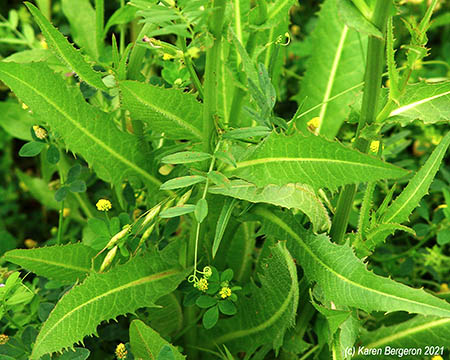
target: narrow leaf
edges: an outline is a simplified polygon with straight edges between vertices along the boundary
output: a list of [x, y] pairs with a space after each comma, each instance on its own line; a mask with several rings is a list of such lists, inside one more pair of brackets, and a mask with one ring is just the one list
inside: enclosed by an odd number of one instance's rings
[[68, 41], [41, 13], [35, 6], [27, 2], [26, 5], [38, 24], [50, 47], [55, 54], [57, 56], [73, 71], [83, 80], [93, 87], [106, 91], [109, 89], [102, 83], [101, 75], [93, 70], [90, 66], [84, 59], [80, 52], [75, 49]]
[[407, 220], [412, 211], [416, 208], [423, 196], [427, 194], [429, 188], [440, 166], [442, 160], [450, 144], [450, 132], [448, 132], [438, 145], [422, 167], [409, 182], [402, 192], [393, 202], [388, 208], [382, 218], [382, 223], [401, 223]]
[[187, 204], [182, 206], [177, 206], [169, 208], [161, 212], [159, 215], [162, 218], [169, 218], [176, 217], [194, 212], [196, 207], [196, 206], [191, 204]]
[[217, 252], [223, 237], [223, 235], [228, 224], [231, 215], [235, 205], [236, 205], [236, 199], [226, 199], [224, 205], [221, 210], [217, 223], [214, 240], [213, 242], [212, 253], [213, 259]]
[[130, 342], [134, 357], [145, 359], [156, 359], [161, 350], [166, 346], [169, 346], [174, 355], [174, 359], [179, 360], [186, 359], [177, 349], [177, 348], [170, 344], [165, 340], [154, 330], [139, 320], [133, 320], [130, 325]]
[[283, 186], [289, 183], [300, 183], [309, 185], [315, 189], [323, 188], [336, 189], [340, 186], [347, 184], [371, 181], [388, 178], [396, 178], [406, 175], [407, 171], [384, 162], [376, 158], [346, 147], [336, 142], [331, 142], [317, 136], [304, 136], [300, 133], [289, 136], [273, 133], [259, 145], [254, 147], [237, 164], [237, 169], [228, 168], [224, 175], [235, 175], [255, 184], [259, 187], [263, 187], [272, 184]]
[[192, 176], [187, 176], [175, 178], [167, 181], [161, 185], [160, 189], [162, 190], [177, 189], [186, 187], [199, 183], [206, 181], [206, 178], [202, 176], [194, 175]]
[[200, 223], [202, 223], [208, 214], [208, 204], [206, 200], [207, 199], [200, 199], [197, 203], [195, 207], [195, 214], [196, 220]]
[[4, 254], [5, 259], [26, 269], [38, 275], [67, 284], [71, 284], [79, 280], [83, 280], [91, 270], [91, 260], [96, 254], [95, 250], [79, 243], [60, 246], [54, 246], [31, 249], [15, 249]]
[[28, 104], [35, 114], [46, 120], [53, 130], [60, 134], [71, 151], [82, 155], [93, 168], [101, 179], [117, 184], [126, 176], [137, 175], [147, 182], [160, 186], [161, 182], [149, 173], [148, 160], [140, 149], [135, 137], [129, 134], [121, 132], [115, 125], [111, 115], [105, 113], [87, 103], [78, 89], [69, 85], [43, 63], [17, 64], [11, 63], [0, 63], [0, 77], [15, 93], [21, 100]]
[[202, 113], [203, 105], [196, 101], [194, 95], [186, 94], [176, 89], [167, 89], [134, 81], [123, 81], [119, 83], [122, 96], [122, 101], [124, 108], [130, 111], [132, 117], [136, 120], [140, 120], [145, 121], [152, 130], [165, 134], [165, 136], [171, 139], [194, 139], [198, 140], [202, 138], [201, 127], [202, 129]]
[[262, 202], [284, 207], [289, 209], [294, 208], [303, 212], [308, 216], [314, 227], [315, 231], [322, 230], [327, 230], [331, 226], [331, 222], [327, 212], [320, 199], [309, 185], [295, 184], [289, 184], [282, 186], [272, 185], [268, 185], [263, 188], [259, 188], [252, 184], [242, 180], [232, 180], [230, 189], [223, 186], [209, 187], [209, 193], [225, 195], [255, 203]]
[[207, 153], [202, 152], [184, 151], [185, 152], [180, 152], [169, 155], [166, 156], [161, 159], [161, 162], [167, 164], [180, 164], [196, 162], [202, 161], [206, 160], [211, 159], [212, 155]]
[[157, 254], [152, 256], [148, 255], [144, 257], [138, 257], [123, 265], [118, 266], [106, 273], [98, 274], [93, 274], [86, 279], [83, 284], [74, 287], [59, 301], [40, 331], [35, 343], [31, 356], [32, 360], [39, 359], [42, 355], [60, 350], [82, 340], [85, 336], [96, 333], [96, 326], [105, 320], [109, 320], [128, 313], [133, 312], [139, 308], [154, 306], [154, 302], [160, 297], [173, 291], [188, 273], [166, 266]]
[[343, 306], [349, 306], [361, 309], [369, 313], [373, 311], [383, 311], [387, 312], [400, 311], [445, 317], [450, 317], [450, 304], [422, 290], [415, 289], [369, 272], [363, 262], [355, 256], [352, 248], [347, 245], [338, 245], [331, 242], [327, 235], [315, 235], [311, 232], [305, 231], [295, 218], [279, 212], [269, 211], [261, 207], [252, 210], [263, 219], [264, 232], [281, 240], [287, 240], [290, 251], [302, 267], [309, 281], [317, 282], [327, 300]]

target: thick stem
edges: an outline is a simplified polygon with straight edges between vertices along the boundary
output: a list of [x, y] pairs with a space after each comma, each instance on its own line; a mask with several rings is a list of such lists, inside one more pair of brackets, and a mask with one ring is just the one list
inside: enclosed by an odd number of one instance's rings
[[209, 29], [214, 37], [213, 46], [207, 50], [206, 57], [205, 79], [204, 86], [204, 100], [203, 123], [203, 148], [204, 152], [210, 153], [212, 149], [211, 141], [214, 134], [214, 118], [217, 112], [217, 84], [218, 62], [220, 55], [222, 39], [222, 31], [224, 20], [224, 16], [226, 4], [226, 0], [214, 0], [212, 5], [213, 9], [213, 13]]
[[[378, 103], [384, 64], [384, 40], [374, 37], [369, 37], [368, 49], [366, 66], [364, 91], [360, 117], [356, 135], [355, 148], [363, 152], [367, 153], [369, 146], [369, 141], [359, 136], [361, 130], [366, 124], [370, 124], [375, 121], [377, 113]], [[337, 243], [341, 243], [347, 228], [350, 212], [357, 189], [356, 185], [352, 184], [346, 186], [340, 196], [330, 232], [332, 239]], [[377, 0], [371, 22], [385, 33], [387, 21], [392, 3], [392, 1], [382, 0]]]
[[104, 0], [97, 0], [95, 1], [96, 9], [96, 40], [97, 44], [98, 54], [99, 58], [102, 54], [103, 50], [103, 44], [104, 18]]

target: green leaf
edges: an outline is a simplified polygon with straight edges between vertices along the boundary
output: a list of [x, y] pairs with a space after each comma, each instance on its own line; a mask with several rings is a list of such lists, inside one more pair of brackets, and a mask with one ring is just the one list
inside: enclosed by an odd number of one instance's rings
[[202, 112], [203, 106], [197, 101], [193, 95], [186, 94], [176, 89], [167, 89], [134, 81], [123, 81], [119, 83], [122, 96], [122, 104], [125, 109], [129, 110], [134, 120], [141, 120], [147, 123], [150, 129], [164, 134], [167, 138], [176, 140], [187, 139], [193, 139], [197, 140], [202, 139]]
[[80, 164], [76, 164], [69, 169], [67, 178], [66, 183], [71, 183], [76, 180], [77, 180], [81, 173], [81, 170], [82, 168]]
[[0, 125], [7, 133], [16, 138], [27, 141], [31, 141], [30, 128], [35, 125], [36, 121], [29, 113], [21, 108], [20, 104], [15, 101], [2, 101], [0, 104], [0, 112], [2, 115], [0, 118]]
[[392, 203], [387, 209], [381, 219], [382, 223], [401, 223], [407, 220], [412, 211], [416, 208], [423, 196], [427, 194], [430, 186], [440, 166], [442, 160], [450, 144], [450, 132], [447, 133], [419, 171], [416, 174], [409, 182], [402, 192]]
[[182, 164], [202, 161], [207, 160], [212, 158], [212, 155], [207, 153], [202, 152], [184, 151], [185, 152], [180, 152], [165, 156], [161, 159], [161, 162], [165, 164]]
[[71, 192], [79, 193], [80, 192], [85, 192], [87, 188], [86, 187], [86, 183], [82, 180], [75, 180], [70, 184], [69, 188]]
[[210, 296], [204, 295], [202, 295], [198, 297], [195, 304], [201, 308], [208, 308], [217, 304], [218, 302], [219, 301], [215, 298]]
[[223, 282], [228, 281], [228, 282], [232, 280], [234, 275], [234, 273], [232, 269], [225, 269], [227, 270], [223, 271], [220, 277], [220, 281]]
[[395, 60], [395, 56], [394, 41], [395, 43], [394, 35], [393, 18], [391, 15], [388, 19], [386, 38], [386, 61], [387, 65], [390, 84], [389, 89], [389, 98], [398, 103], [401, 92], [400, 89], [401, 84], [399, 79], [400, 77]]
[[404, 95], [400, 97], [398, 107], [391, 112], [389, 116], [394, 118], [390, 120], [397, 120], [403, 125], [407, 124], [415, 120], [421, 120], [426, 124], [430, 124], [440, 122], [450, 122], [450, 108], [448, 105], [450, 101], [450, 81], [436, 84], [428, 84], [423, 82], [407, 86]]
[[219, 301], [218, 305], [220, 312], [226, 315], [234, 315], [237, 313], [237, 309], [235, 305], [231, 300], [227, 299], [228, 300], [223, 300]]
[[415, 231], [408, 227], [399, 224], [393, 223], [389, 223], [387, 224], [376, 224], [372, 229], [368, 230], [365, 236], [365, 244], [369, 250], [373, 250], [387, 238], [387, 236], [391, 235], [397, 230], [405, 231], [415, 236]]
[[126, 24], [130, 22], [135, 18], [135, 13], [136, 15], [137, 8], [129, 5], [128, 3], [126, 6], [120, 8], [114, 12], [107, 22], [105, 27], [104, 32], [103, 38], [105, 38], [109, 30], [112, 26], [117, 25]]
[[166, 346], [170, 347], [171, 350], [174, 355], [174, 359], [179, 360], [185, 359], [185, 357], [172, 345], [165, 340], [155, 331], [150, 327], [146, 325], [140, 320], [133, 320], [130, 325], [130, 340], [131, 348], [135, 357], [146, 359], [155, 359], [158, 354], [160, 354], [161, 350]]
[[331, 242], [327, 235], [316, 235], [303, 229], [295, 218], [278, 212], [271, 212], [261, 207], [252, 210], [263, 219], [264, 232], [279, 239], [287, 240], [290, 251], [302, 267], [309, 281], [318, 283], [327, 301], [331, 301], [337, 305], [356, 307], [366, 312], [379, 311], [393, 312], [400, 311], [445, 317], [450, 317], [450, 304], [422, 290], [411, 288], [388, 278], [384, 278], [368, 271], [365, 264], [355, 256], [352, 248], [347, 245], [338, 245]]
[[260, 278], [261, 287], [256, 286], [253, 282], [249, 283], [249, 292], [251, 296], [240, 297], [237, 304], [239, 316], [221, 320], [216, 328], [208, 333], [217, 345], [224, 344], [233, 352], [244, 351], [248, 354], [252, 354], [259, 346], [266, 345], [276, 350], [281, 347], [286, 330], [294, 324], [297, 309], [299, 293], [297, 273], [294, 261], [286, 247], [284, 242], [278, 242], [271, 250], [270, 256], [261, 261]]
[[117, 266], [106, 273], [99, 274], [93, 273], [80, 285], [76, 286], [67, 292], [63, 298], [59, 301], [40, 331], [35, 343], [31, 356], [32, 360], [38, 359], [42, 355], [60, 350], [82, 340], [86, 336], [95, 333], [97, 325], [103, 321], [112, 319], [124, 314], [132, 312], [139, 308], [154, 306], [154, 302], [160, 297], [173, 291], [188, 273], [167, 266], [158, 255], [147, 255], [144, 257], [136, 257], [124, 265]]
[[224, 187], [229, 190], [231, 189], [231, 183], [229, 179], [219, 171], [211, 171], [207, 173], [209, 179], [217, 185], [222, 185], [222, 187]]
[[163, 190], [176, 189], [183, 188], [199, 183], [206, 181], [206, 179], [204, 176], [194, 175], [192, 176], [185, 176], [172, 179], [169, 180], [164, 183], [160, 186], [160, 189]]
[[381, 31], [360, 12], [350, 0], [338, 0], [338, 9], [339, 15], [343, 23], [344, 23], [349, 27], [359, 32], [382, 39], [383, 39], [383, 35]]
[[16, 94], [20, 98], [32, 108], [36, 115], [46, 119], [51, 128], [60, 134], [70, 150], [83, 156], [94, 169], [99, 177], [103, 180], [117, 184], [127, 175], [138, 175], [144, 180], [158, 186], [162, 183], [149, 173], [148, 160], [141, 150], [135, 137], [118, 130], [111, 116], [88, 104], [77, 88], [69, 86], [62, 78], [51, 71], [45, 64], [39, 63], [22, 64], [8, 63], [0, 63], [0, 77]]
[[169, 218], [176, 217], [194, 212], [196, 207], [196, 206], [191, 204], [187, 204], [182, 206], [177, 206], [169, 208], [161, 212], [159, 215], [162, 218]]
[[99, 49], [96, 40], [96, 13], [89, 0], [77, 0], [76, 2], [71, 0], [62, 0], [61, 4], [62, 10], [68, 20], [70, 25], [71, 35], [76, 44], [94, 59], [98, 59], [99, 55]]
[[[360, 90], [359, 86], [363, 80], [365, 64], [365, 50], [367, 42], [367, 37], [360, 34], [343, 23], [338, 14], [337, 0], [326, 0], [323, 4], [314, 30], [311, 36], [312, 48], [312, 56], [308, 59], [305, 75], [301, 83], [301, 91], [295, 98], [299, 105], [303, 103], [304, 115], [295, 120], [299, 129], [306, 129], [307, 122], [316, 116], [320, 118], [318, 133], [328, 138], [335, 138], [342, 124], [347, 118], [350, 111], [349, 105], [353, 103], [355, 96]], [[341, 93], [340, 97], [332, 98]]]
[[46, 156], [47, 160], [50, 164], [56, 164], [59, 162], [60, 158], [60, 154], [58, 149], [55, 145], [51, 144], [48, 149], [47, 152]]
[[289, 184], [282, 186], [272, 185], [268, 185], [263, 188], [259, 188], [256, 186], [243, 180], [233, 180], [229, 189], [222, 186], [212, 187], [209, 188], [209, 193], [225, 195], [255, 203], [262, 202], [284, 207], [289, 209], [294, 208], [304, 212], [308, 217], [313, 225], [315, 231], [330, 229], [331, 222], [327, 211], [319, 198], [311, 187], [307, 185], [295, 184]]
[[195, 207], [195, 211], [194, 212], [196, 219], [199, 223], [202, 223], [208, 214], [208, 204], [206, 200], [202, 198], [201, 200], [200, 198]]
[[214, 306], [206, 311], [203, 316], [202, 321], [203, 325], [205, 329], [209, 329], [213, 328], [216, 324], [218, 320], [219, 316], [219, 313], [218, 306]]
[[103, 84], [100, 73], [95, 72], [84, 59], [80, 52], [75, 49], [68, 41], [41, 13], [35, 6], [28, 2], [24, 3], [26, 5], [38, 24], [49, 46], [55, 54], [57, 56], [73, 71], [85, 82], [94, 87], [102, 90], [107, 91], [107, 87]]
[[259, 136], [267, 136], [271, 131], [268, 127], [264, 126], [257, 126], [253, 127], [249, 127], [236, 129], [229, 131], [226, 132], [223, 136], [223, 138], [228, 139], [233, 139], [237, 140], [242, 139], [246, 139], [250, 137]]
[[[448, 346], [448, 339], [450, 339], [450, 318], [443, 318], [427, 316], [422, 316], [418, 315], [410, 320], [394, 325], [387, 327], [383, 326], [374, 331], [367, 332], [360, 338], [361, 346], [368, 349], [383, 349], [387, 346], [394, 348], [421, 348], [424, 356], [426, 346], [431, 347], [444, 347]], [[383, 352], [376, 357], [382, 359], [387, 358], [392, 359], [392, 356], [384, 356]], [[355, 355], [354, 359], [366, 359], [367, 357]], [[442, 355], [440, 348], [436, 355]], [[413, 359], [421, 358], [421, 356], [415, 355]]]
[[323, 188], [336, 189], [340, 186], [347, 184], [379, 180], [389, 178], [397, 178], [408, 174], [405, 170], [381, 161], [376, 158], [346, 147], [336, 142], [332, 142], [317, 136], [304, 136], [300, 133], [288, 136], [274, 132], [263, 141], [260, 145], [252, 147], [248, 154], [238, 161], [236, 169], [228, 167], [225, 175], [235, 175], [255, 184], [260, 188], [272, 184], [281, 186], [291, 183], [300, 183], [309, 185], [315, 189]]
[[66, 196], [67, 196], [69, 191], [67, 186], [63, 186], [55, 192], [54, 199], [59, 202], [65, 200]]
[[6, 260], [22, 267], [40, 276], [59, 281], [64, 284], [71, 284], [79, 280], [83, 280], [91, 270], [91, 260], [96, 254], [95, 250], [80, 243], [58, 246], [54, 246], [31, 249], [15, 249], [4, 254]]
[[157, 357], [157, 360], [175, 360], [175, 356], [172, 349], [169, 345], [164, 345], [160, 351]]
[[226, 228], [235, 205], [236, 205], [236, 199], [226, 199], [218, 219], [213, 244], [212, 251], [212, 255], [214, 259], [217, 252], [223, 237]]
[[42, 142], [32, 141], [23, 145], [19, 151], [19, 156], [24, 157], [33, 157], [37, 155], [43, 150], [46, 145], [46, 143]]

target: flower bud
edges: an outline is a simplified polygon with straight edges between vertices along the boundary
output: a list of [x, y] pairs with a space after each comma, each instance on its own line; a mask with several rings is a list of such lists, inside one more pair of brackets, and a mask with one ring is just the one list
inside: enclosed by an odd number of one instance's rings
[[100, 272], [102, 272], [111, 265], [112, 262], [116, 255], [118, 247], [116, 246], [114, 246], [107, 254], [100, 268]]

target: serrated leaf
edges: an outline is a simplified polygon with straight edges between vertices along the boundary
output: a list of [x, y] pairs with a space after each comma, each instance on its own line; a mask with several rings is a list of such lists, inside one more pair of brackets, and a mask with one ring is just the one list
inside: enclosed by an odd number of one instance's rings
[[[421, 348], [424, 355], [426, 345], [439, 347], [444, 346], [448, 346], [448, 339], [450, 339], [450, 318], [443, 318], [427, 316], [422, 316], [418, 315], [410, 320], [394, 325], [387, 327], [383, 326], [374, 331], [367, 332], [360, 338], [361, 346], [367, 349], [382, 349], [389, 345], [392, 348], [401, 348], [405, 349], [410, 348]], [[388, 358], [392, 359], [392, 356], [386, 356], [382, 353], [376, 358]], [[365, 359], [366, 357], [355, 354], [355, 359]], [[412, 359], [418, 359], [417, 354]], [[441, 354], [439, 350], [438, 354]], [[406, 356], [405, 358], [411, 358]]]
[[260, 207], [252, 210], [262, 218], [263, 230], [266, 234], [273, 236], [281, 240], [287, 240], [290, 251], [302, 267], [308, 279], [317, 283], [327, 301], [331, 301], [337, 305], [356, 307], [369, 313], [373, 311], [383, 311], [387, 312], [400, 311], [445, 317], [450, 317], [450, 304], [422, 290], [412, 288], [387, 278], [382, 277], [368, 271], [365, 264], [355, 256], [352, 248], [347, 245], [338, 245], [331, 242], [327, 235], [316, 235], [303, 229], [295, 218], [286, 214], [272, 212]]
[[300, 183], [309, 185], [316, 190], [320, 188], [328, 188], [332, 190], [346, 184], [365, 182], [388, 178], [396, 178], [406, 175], [407, 171], [382, 161], [376, 158], [346, 147], [336, 142], [332, 142], [317, 136], [304, 136], [300, 133], [289, 136], [275, 133], [270, 134], [261, 144], [252, 148], [247, 155], [238, 161], [236, 169], [226, 168], [225, 175], [234, 175], [253, 183], [259, 187], [263, 187], [272, 184], [281, 186], [291, 183]]
[[165, 156], [161, 159], [161, 162], [165, 164], [180, 164], [196, 162], [207, 160], [212, 158], [212, 155], [207, 153], [202, 152], [184, 151], [185, 152], [180, 152]]
[[161, 190], [177, 189], [186, 187], [199, 183], [206, 181], [206, 178], [202, 176], [197, 175], [194, 175], [190, 176], [185, 176], [172, 179], [169, 180], [162, 184], [160, 187]]
[[389, 116], [393, 118], [388, 121], [398, 120], [403, 126], [415, 120], [420, 120], [427, 124], [442, 122], [450, 122], [450, 81], [445, 82], [436, 84], [428, 84], [423, 82], [407, 86], [404, 95], [400, 97], [398, 107], [391, 112]]
[[440, 166], [442, 160], [450, 144], [450, 132], [448, 132], [438, 145], [422, 167], [409, 182], [402, 192], [392, 203], [387, 209], [381, 219], [382, 223], [401, 223], [407, 220], [412, 211], [416, 208], [423, 196], [427, 194], [429, 188]]
[[138, 175], [144, 180], [158, 186], [162, 183], [149, 173], [148, 160], [141, 150], [135, 137], [131, 135], [118, 130], [111, 116], [88, 104], [77, 88], [70, 86], [59, 76], [42, 63], [19, 64], [11, 63], [0, 63], [0, 78], [39, 116], [45, 119], [52, 128], [61, 135], [70, 150], [83, 156], [94, 169], [99, 177], [103, 180], [117, 184], [127, 175]]
[[254, 283], [249, 284], [250, 297], [239, 297], [237, 304], [237, 311], [239, 315], [228, 319], [222, 319], [215, 328], [207, 333], [214, 340], [217, 345], [224, 344], [233, 352], [244, 351], [248, 354], [252, 354], [259, 346], [266, 344], [271, 348], [278, 350], [282, 344], [286, 329], [293, 325], [298, 305], [298, 279], [294, 261], [284, 243], [280, 242], [271, 248], [271, 256], [264, 259], [260, 276], [261, 287], [257, 287]]
[[[328, 138], [334, 138], [350, 112], [349, 105], [353, 103], [355, 96], [361, 89], [357, 86], [363, 81], [365, 62], [365, 50], [367, 42], [367, 37], [350, 28], [341, 21], [338, 14], [337, 0], [325, 0], [319, 13], [319, 19], [311, 36], [312, 46], [312, 55], [307, 63], [307, 68], [301, 84], [301, 91], [295, 98], [300, 106], [304, 101], [303, 107], [305, 115], [296, 120], [297, 127], [301, 129], [305, 128], [308, 121], [315, 117], [320, 117], [318, 133]], [[330, 99], [339, 94], [343, 94], [332, 100]]]
[[133, 258], [130, 262], [116, 267], [105, 273], [99, 274], [93, 273], [80, 285], [74, 287], [66, 293], [57, 304], [41, 329], [35, 343], [30, 359], [35, 360], [44, 354], [55, 352], [82, 340], [86, 336], [95, 333], [97, 325], [104, 320], [109, 320], [128, 313], [133, 312], [139, 308], [154, 306], [154, 302], [160, 297], [173, 291], [184, 278], [188, 272], [168, 267], [158, 256], [146, 254], [146, 256]]
[[272, 185], [268, 185], [263, 188], [259, 188], [253, 184], [247, 182], [243, 180], [234, 180], [230, 182], [231, 186], [228, 188], [222, 186], [210, 187], [209, 192], [215, 194], [219, 194], [232, 197], [251, 202], [256, 203], [262, 202], [284, 207], [289, 209], [294, 208], [304, 212], [309, 218], [313, 225], [315, 231], [322, 230], [326, 230], [330, 228], [331, 222], [326, 209], [319, 198], [311, 187], [307, 185], [297, 184], [289, 184], [282, 186]]
[[80, 243], [58, 246], [54, 246], [31, 249], [15, 249], [4, 254], [5, 259], [10, 262], [18, 265], [40, 276], [43, 276], [49, 279], [57, 280], [64, 284], [71, 284], [79, 280], [83, 280], [91, 270], [91, 260], [96, 254], [95, 250]]
[[160, 217], [165, 218], [169, 218], [176, 217], [194, 212], [196, 207], [194, 206], [196, 205], [188, 204], [184, 204], [186, 205], [172, 207], [162, 211], [159, 215]]
[[130, 343], [134, 356], [144, 359], [156, 359], [156, 357], [165, 346], [169, 346], [174, 355], [174, 359], [181, 360], [186, 358], [176, 348], [165, 340], [155, 331], [150, 327], [146, 325], [140, 320], [133, 320], [130, 325]]
[[387, 236], [391, 235], [397, 230], [405, 231], [415, 236], [415, 231], [409, 227], [398, 224], [392, 223], [387, 224], [376, 224], [372, 229], [368, 230], [365, 236], [365, 244], [369, 250], [373, 250], [387, 238]]
[[193, 95], [183, 93], [176, 89], [167, 89], [134, 81], [123, 81], [119, 83], [122, 96], [122, 103], [124, 108], [130, 111], [131, 116], [136, 120], [141, 120], [147, 123], [150, 129], [164, 134], [167, 138], [179, 140], [184, 139], [193, 139], [197, 140], [202, 139], [202, 116], [203, 106], [197, 101]]
[[33, 4], [26, 2], [25, 4], [38, 24], [49, 46], [58, 58], [59, 58], [84, 81], [95, 88], [106, 91], [109, 89], [103, 84], [100, 73], [95, 72], [84, 59], [80, 52], [76, 50], [60, 32], [49, 22]]

